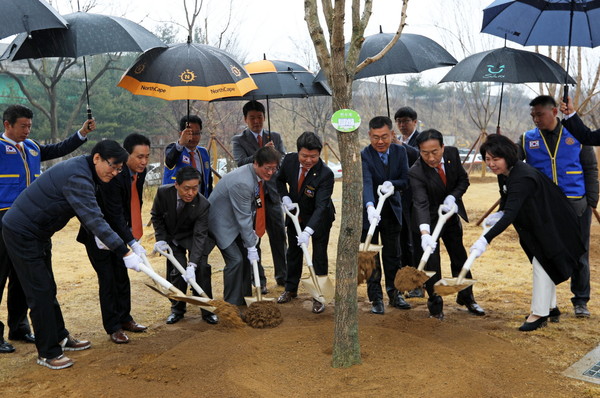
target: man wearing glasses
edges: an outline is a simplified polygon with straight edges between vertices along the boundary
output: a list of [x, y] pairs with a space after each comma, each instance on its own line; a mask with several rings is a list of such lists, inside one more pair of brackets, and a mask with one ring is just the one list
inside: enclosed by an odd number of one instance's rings
[[202, 120], [197, 115], [191, 115], [182, 117], [179, 124], [180, 130], [179, 140], [168, 145], [165, 150], [165, 164], [163, 180], [163, 184], [171, 184], [175, 182], [177, 171], [181, 168], [187, 166], [193, 167], [201, 173], [200, 194], [208, 198], [212, 190], [213, 180], [210, 165], [210, 157], [208, 151], [203, 147], [199, 145], [202, 129]]
[[416, 111], [410, 107], [406, 106], [407, 107], [402, 107], [397, 110], [394, 116], [396, 123], [401, 134], [401, 142], [406, 144], [417, 149], [416, 139], [419, 134], [417, 130], [418, 122], [418, 117]]
[[[250, 262], [260, 262], [259, 242], [266, 229], [265, 190], [264, 184], [272, 178], [278, 169], [281, 154], [271, 146], [264, 146], [256, 152], [253, 163], [242, 166], [223, 176], [208, 199], [210, 203], [209, 218], [209, 233], [216, 241], [225, 261], [225, 267], [223, 271], [224, 285], [224, 300], [234, 305], [241, 305], [245, 303], [244, 296], [251, 296], [251, 267]], [[264, 275], [259, 278], [264, 279]]]

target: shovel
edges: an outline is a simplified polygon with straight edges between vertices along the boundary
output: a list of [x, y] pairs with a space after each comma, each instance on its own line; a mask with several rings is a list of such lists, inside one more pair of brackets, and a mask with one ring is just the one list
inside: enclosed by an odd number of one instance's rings
[[[365, 241], [359, 245], [359, 255], [358, 260], [359, 276], [359, 284], [368, 279], [376, 265], [374, 257], [376, 255], [380, 252], [383, 246], [379, 245], [371, 245], [371, 241], [378, 222], [372, 221], [370, 224]], [[383, 185], [379, 185], [377, 191], [379, 198], [378, 203], [375, 209], [377, 215], [380, 215], [384, 204], [385, 200], [394, 193], [394, 187], [392, 186], [388, 192], [384, 194], [382, 190]]]
[[254, 279], [254, 283], [256, 295], [256, 297], [253, 296], [249, 297], [244, 297], [247, 306], [249, 307], [252, 303], [264, 301], [273, 301], [275, 298], [263, 298], [262, 296], [260, 280], [258, 268], [258, 263], [255, 259], [252, 264]]
[[[424, 271], [425, 266], [430, 256], [433, 251], [431, 247], [427, 247], [420, 260], [417, 270], [411, 269], [413, 267], [403, 267], [397, 272], [394, 284], [398, 291], [408, 291], [420, 287], [436, 273], [433, 271]], [[443, 204], [438, 209], [438, 220], [431, 236], [435, 242], [438, 239], [442, 229], [447, 220], [459, 210], [456, 203], [451, 210], [445, 213], [443, 211]]]
[[[154, 251], [167, 258], [170, 262], [182, 275], [186, 275], [186, 270], [178, 261], [173, 254], [172, 250], [170, 247], [166, 250], [168, 251], [156, 250]], [[188, 282], [201, 297], [209, 298], [203, 290], [197, 283], [194, 279], [193, 281]]]
[[[448, 295], [461, 291], [477, 282], [475, 279], [465, 279], [465, 277], [477, 257], [476, 253], [472, 252], [464, 264], [457, 278], [442, 278], [434, 284], [434, 292], [441, 296]], [[484, 222], [483, 230], [482, 237], [488, 232], [491, 227]]]
[[[327, 275], [317, 276], [315, 272], [310, 254], [306, 245], [303, 242], [301, 246], [308, 267], [310, 276], [307, 278], [301, 278], [301, 282], [304, 287], [310, 294], [313, 298], [323, 304], [326, 304], [332, 300], [334, 296], [335, 290], [332, 282]], [[293, 208], [291, 212], [288, 208], [284, 206], [286, 214], [290, 217], [295, 227], [298, 236], [302, 233], [298, 218], [299, 209], [298, 204], [294, 203], [292, 205]]]

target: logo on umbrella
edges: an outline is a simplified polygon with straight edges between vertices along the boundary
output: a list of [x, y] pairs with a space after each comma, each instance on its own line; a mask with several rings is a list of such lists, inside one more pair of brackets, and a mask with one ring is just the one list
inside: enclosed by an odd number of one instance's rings
[[146, 66], [145, 64], [140, 64], [135, 68], [133, 72], [136, 74], [140, 74], [141, 73], [145, 70]]
[[180, 78], [182, 82], [187, 83], [193, 82], [195, 80], [196, 76], [194, 72], [189, 70], [190, 69], [186, 69], [184, 72], [179, 75]]
[[496, 65], [487, 65], [488, 69], [486, 70], [489, 72], [482, 77], [487, 78], [502, 78], [506, 77], [504, 75], [500, 75], [504, 70], [506, 65], [502, 65], [498, 66], [498, 70], [494, 70], [495, 66]]
[[232, 65], [231, 68], [232, 73], [237, 77], [240, 77], [241, 75], [241, 71], [237, 67]]

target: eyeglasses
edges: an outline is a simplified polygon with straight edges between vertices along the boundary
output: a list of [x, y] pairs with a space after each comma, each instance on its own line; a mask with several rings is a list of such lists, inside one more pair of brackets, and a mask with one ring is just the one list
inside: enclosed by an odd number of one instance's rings
[[265, 171], [274, 173], [278, 171], [279, 167], [272, 167], [266, 166], [262, 166], [262, 167]]
[[109, 160], [105, 159], [104, 159], [110, 167], [118, 173], [122, 172], [123, 168], [121, 167], [117, 167], [112, 163]]

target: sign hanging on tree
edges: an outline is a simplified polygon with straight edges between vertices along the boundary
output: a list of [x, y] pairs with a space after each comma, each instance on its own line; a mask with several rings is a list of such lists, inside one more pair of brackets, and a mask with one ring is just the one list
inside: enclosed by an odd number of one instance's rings
[[340, 109], [333, 114], [331, 118], [331, 122], [333, 126], [337, 131], [342, 132], [350, 132], [355, 131], [359, 127], [361, 123], [361, 119], [359, 113], [351, 109]]

